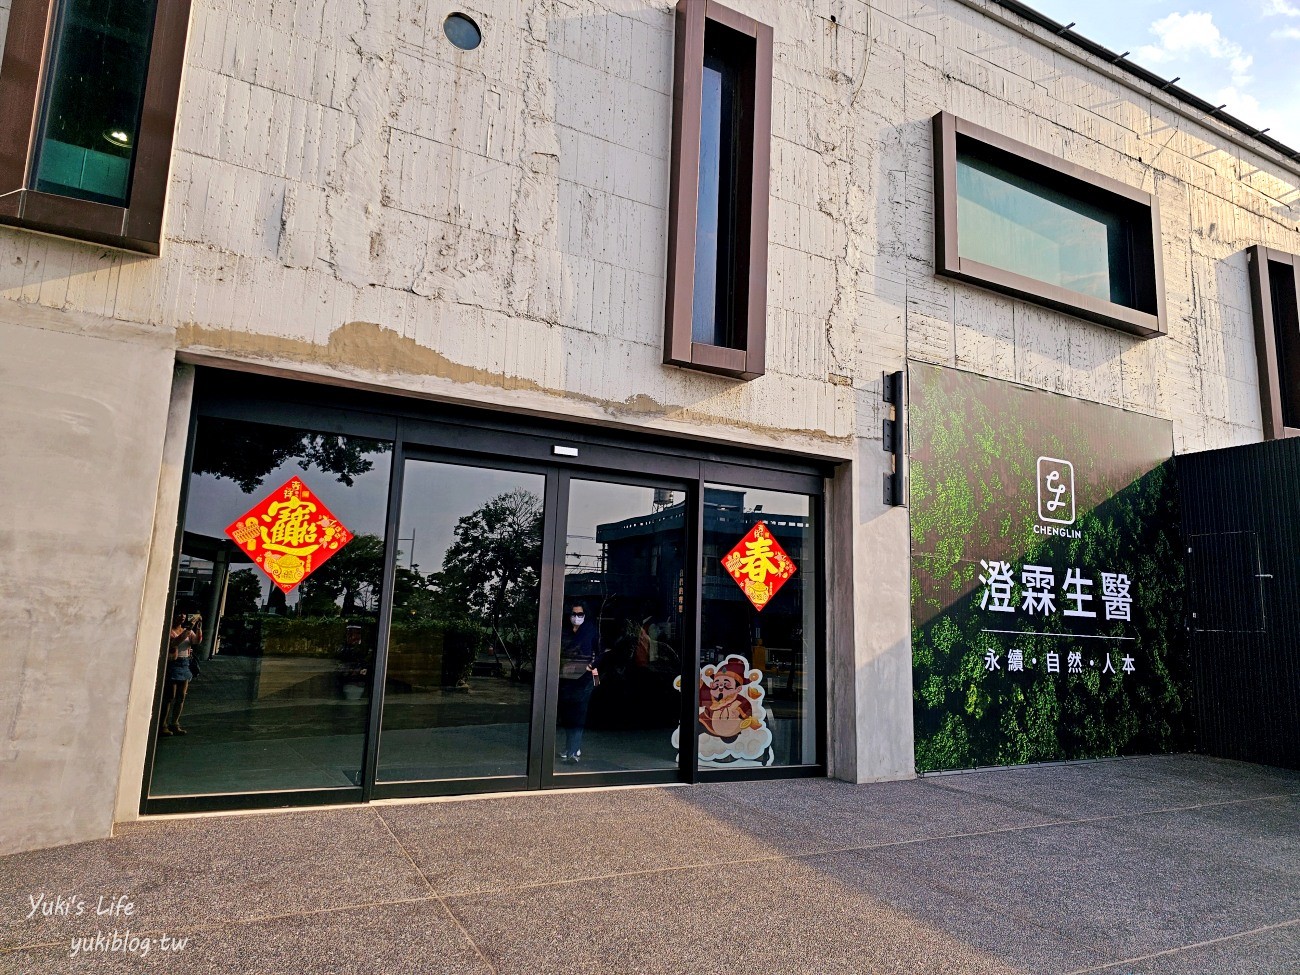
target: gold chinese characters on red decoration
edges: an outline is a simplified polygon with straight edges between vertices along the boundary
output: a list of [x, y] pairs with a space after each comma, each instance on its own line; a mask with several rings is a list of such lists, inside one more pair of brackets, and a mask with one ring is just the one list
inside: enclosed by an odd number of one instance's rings
[[797, 567], [773, 536], [766, 524], [760, 520], [720, 562], [757, 610], [761, 611], [790, 577], [797, 571]]
[[286, 595], [354, 537], [298, 477], [294, 477], [229, 526], [225, 532], [271, 579]]

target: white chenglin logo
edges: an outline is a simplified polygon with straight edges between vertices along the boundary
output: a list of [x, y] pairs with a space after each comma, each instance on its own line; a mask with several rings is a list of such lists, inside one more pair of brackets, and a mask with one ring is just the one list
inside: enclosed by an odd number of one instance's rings
[[1045, 522], [1063, 525], [1072, 525], [1076, 519], [1073, 463], [1062, 459], [1043, 456], [1037, 460], [1038, 508], [1039, 519]]

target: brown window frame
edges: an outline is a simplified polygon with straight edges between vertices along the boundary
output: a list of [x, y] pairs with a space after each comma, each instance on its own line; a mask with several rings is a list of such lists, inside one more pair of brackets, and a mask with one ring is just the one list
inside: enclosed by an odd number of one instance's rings
[[[1271, 263], [1289, 265], [1293, 270], [1297, 304], [1300, 308], [1300, 257], [1260, 245], [1255, 245], [1247, 249], [1247, 255], [1252, 301], [1252, 313], [1255, 335], [1264, 440], [1271, 440], [1300, 436], [1300, 428], [1285, 425], [1282, 391], [1284, 383], [1294, 397], [1300, 398], [1300, 354], [1293, 353], [1289, 362], [1282, 362], [1282, 350], [1278, 349], [1276, 323], [1272, 297]], [[1300, 345], [1300, 329], [1295, 339]], [[1283, 375], [1284, 367], [1289, 375]]]
[[0, 146], [0, 224], [152, 255], [159, 254], [172, 146], [191, 0], [158, 0], [145, 92], [131, 176], [128, 206], [122, 207], [36, 191], [33, 168], [43, 97], [54, 43], [58, 0], [12, 0], [0, 72]]
[[[678, 0], [676, 21], [665, 322], [664, 363], [745, 379], [757, 378], [765, 373], [766, 321], [773, 29], [712, 0]], [[692, 334], [705, 32], [708, 21], [754, 39], [754, 64], [744, 66], [740, 80], [740, 100], [752, 114], [752, 137], [737, 146], [740, 187], [736, 239], [735, 312], [737, 333], [744, 336], [744, 349], [694, 342]]]
[[[935, 270], [938, 275], [961, 280], [1092, 321], [1145, 339], [1166, 335], [1166, 309], [1158, 203], [1154, 196], [943, 111], [932, 118], [935, 191]], [[1134, 261], [1142, 261], [1149, 271], [1150, 281], [1135, 275], [1135, 289], [1152, 312], [1093, 297], [960, 256], [958, 248], [957, 203], [957, 161], [959, 137], [978, 143], [1015, 158], [1015, 172], [1037, 184], [1094, 202], [1101, 198], [1102, 205], [1113, 204], [1116, 211], [1131, 214], [1144, 210], [1150, 213], [1150, 235], [1135, 231], [1130, 239]]]

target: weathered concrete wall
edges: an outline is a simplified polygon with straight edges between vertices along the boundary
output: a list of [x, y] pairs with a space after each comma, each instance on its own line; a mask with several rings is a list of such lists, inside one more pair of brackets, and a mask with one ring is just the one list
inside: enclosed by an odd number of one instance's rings
[[123, 341], [74, 316], [30, 312], [15, 322], [16, 305], [0, 302], [0, 578], [0, 629], [6, 676], [0, 686], [0, 853], [108, 835], [112, 823], [127, 705], [128, 676], [132, 667], [173, 360], [169, 347], [137, 335]]
[[[671, 75], [670, 0], [485, 0], [476, 10], [486, 41], [476, 52], [457, 52], [441, 34], [442, 9], [421, 0], [357, 5], [309, 0], [251, 7], [228, 0], [198, 0], [194, 7], [163, 257], [140, 261], [16, 232], [0, 235], [0, 297], [148, 325], [174, 335], [177, 348], [373, 380], [426, 393], [611, 420], [782, 440], [795, 433], [809, 449], [849, 457], [860, 395], [874, 395], [874, 376], [911, 355], [1171, 417], [1182, 449], [1252, 439], [1259, 431], [1243, 248], [1256, 241], [1297, 250], [1297, 173], [1169, 110], [1166, 96], [1133, 92], [1107, 65], [1088, 67], [974, 8], [979, 0], [748, 0], [740, 6], [776, 28], [768, 376], [747, 385], [660, 366]], [[941, 107], [1155, 193], [1161, 199], [1171, 336], [1148, 342], [933, 276], [929, 117]]]
[[[134, 716], [145, 708], [159, 578], [170, 572], [171, 489], [158, 481], [174, 353], [533, 412], [803, 450], [852, 461], [836, 484], [836, 585], [833, 709], [856, 725], [857, 737], [836, 754], [837, 773], [857, 779], [911, 774], [906, 515], [880, 504], [879, 376], [915, 357], [1171, 418], [1180, 451], [1258, 439], [1260, 423], [1243, 248], [1256, 242], [1298, 251], [1296, 168], [1235, 142], [1216, 123], [1188, 120], [1159, 93], [1136, 91], [1114, 71], [977, 0], [735, 0], [776, 30], [767, 376], [745, 384], [661, 366], [672, 51], [672, 0], [475, 0], [485, 45], [460, 53], [441, 34], [445, 9], [426, 0], [287, 0], [270, 4], [195, 0], [162, 257], [147, 259], [0, 229], [0, 343], [25, 386], [88, 399], [115, 419], [88, 442], [77, 410], [33, 415], [28, 397], [6, 392], [7, 435], [68, 489], [74, 511], [110, 502], [111, 574], [80, 559], [70, 576], [47, 569], [65, 558], [63, 529], [29, 472], [18, 472], [6, 543], [33, 563], [31, 591], [4, 596], [2, 621], [26, 667], [18, 699], [31, 701], [0, 746], [26, 785], [4, 801], [25, 803], [0, 845], [103, 835], [122, 763], [120, 815], [128, 814], [145, 738], [137, 727], [117, 756], [135, 656]], [[1170, 335], [1149, 342], [933, 276], [930, 117], [941, 108], [1155, 193], [1161, 202]], [[65, 703], [85, 696], [89, 671], [72, 652], [108, 625], [94, 708], [67, 713]], [[107, 497], [65, 477], [83, 458], [94, 464]], [[104, 617], [68, 618], [57, 604], [91, 599]], [[41, 825], [47, 795], [69, 814], [59, 827]], [[64, 731], [36, 727], [38, 716], [77, 714]], [[120, 731], [98, 734], [108, 714]]]
[[7, 32], [7, 28], [11, 4], [10, 0], [0, 0], [0, 51], [2, 51]]
[[[1262, 428], [1244, 248], [1258, 242], [1293, 252], [1300, 250], [1300, 170], [1235, 145], [1214, 129], [1191, 122], [1169, 107], [1173, 99], [1153, 93], [1142, 96], [1120, 81], [1123, 73], [1093, 61], [1090, 67], [1013, 29], [1024, 24], [989, 4], [996, 21], [970, 3], [884, 4], [855, 25], [863, 35], [888, 40], [872, 47], [881, 69], [870, 74], [903, 133], [901, 144], [886, 146], [887, 169], [906, 172], [903, 248], [888, 261], [895, 273], [905, 273], [908, 355], [1172, 419], [1179, 452], [1259, 440]], [[942, 108], [1154, 194], [1160, 203], [1169, 336], [1147, 341], [932, 276], [932, 164], [925, 120]]]

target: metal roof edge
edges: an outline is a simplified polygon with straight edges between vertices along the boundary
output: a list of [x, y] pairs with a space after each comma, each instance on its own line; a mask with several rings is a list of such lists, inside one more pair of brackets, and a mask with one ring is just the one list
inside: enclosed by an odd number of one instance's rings
[[1117, 53], [1071, 29], [1071, 25], [1063, 25], [1018, 0], [987, 0], [994, 4], [1049, 32], [1056, 37], [1066, 40], [1097, 58], [1138, 78], [1160, 91], [1168, 94], [1242, 133], [1292, 162], [1300, 162], [1300, 151], [1266, 135], [1260, 128], [1252, 126], [1149, 70], [1127, 60], [1126, 53]]

